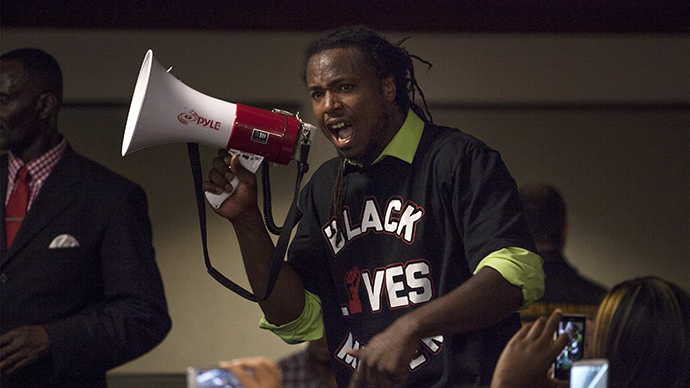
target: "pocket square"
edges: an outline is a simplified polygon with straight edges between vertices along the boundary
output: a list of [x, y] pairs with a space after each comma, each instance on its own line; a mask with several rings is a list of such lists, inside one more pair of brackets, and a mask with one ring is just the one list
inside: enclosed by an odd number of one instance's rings
[[79, 242], [72, 236], [68, 234], [63, 234], [54, 238], [50, 244], [48, 249], [61, 248], [66, 248], [79, 247]]

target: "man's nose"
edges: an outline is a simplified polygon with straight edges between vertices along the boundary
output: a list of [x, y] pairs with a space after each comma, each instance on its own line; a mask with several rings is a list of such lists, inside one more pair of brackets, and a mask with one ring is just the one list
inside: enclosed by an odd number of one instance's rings
[[336, 111], [342, 107], [342, 105], [336, 93], [334, 93], [329, 91], [325, 93], [324, 100], [324, 110], [328, 113]]

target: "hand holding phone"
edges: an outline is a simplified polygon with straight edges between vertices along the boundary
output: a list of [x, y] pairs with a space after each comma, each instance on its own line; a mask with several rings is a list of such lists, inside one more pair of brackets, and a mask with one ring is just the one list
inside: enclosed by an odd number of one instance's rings
[[534, 322], [529, 323], [522, 327], [511, 339], [505, 347], [498, 360], [492, 379], [491, 387], [532, 388], [536, 386], [555, 386], [555, 382], [548, 371], [554, 360], [569, 341], [566, 335], [560, 336], [554, 341], [553, 334], [557, 329], [563, 313], [559, 310], [555, 310], [549, 318], [541, 317]]
[[276, 362], [265, 357], [259, 356], [255, 357], [251, 357], [235, 359], [231, 361], [220, 362], [220, 366], [233, 372], [239, 380], [244, 388], [282, 388], [282, 373]]
[[233, 372], [227, 369], [217, 368], [199, 368], [189, 367], [187, 375], [187, 388], [214, 388], [218, 387], [225, 388], [243, 388], [243, 386]]

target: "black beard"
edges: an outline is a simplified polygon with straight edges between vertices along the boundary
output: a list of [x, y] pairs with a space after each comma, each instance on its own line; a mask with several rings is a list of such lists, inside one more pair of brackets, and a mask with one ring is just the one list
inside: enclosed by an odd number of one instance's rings
[[371, 165], [385, 148], [392, 138], [393, 136], [390, 135], [391, 115], [389, 111], [382, 107], [381, 112], [373, 128], [372, 140], [365, 146], [363, 153], [352, 158], [353, 161], [363, 164], [365, 166]]

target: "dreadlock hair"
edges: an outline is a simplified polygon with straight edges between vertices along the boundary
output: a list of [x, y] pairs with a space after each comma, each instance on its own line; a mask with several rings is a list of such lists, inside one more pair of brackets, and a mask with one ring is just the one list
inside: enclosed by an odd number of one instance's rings
[[[427, 105], [424, 95], [417, 82], [414, 73], [413, 57], [431, 68], [432, 64], [414, 55], [408, 53], [404, 47], [400, 46], [407, 38], [403, 39], [394, 45], [374, 30], [362, 25], [346, 27], [328, 32], [323, 38], [313, 40], [306, 48], [303, 62], [302, 79], [306, 86], [306, 71], [309, 60], [315, 55], [326, 50], [338, 48], [357, 48], [367, 64], [373, 69], [380, 80], [393, 76], [396, 89], [395, 103], [402, 112], [406, 112], [409, 108], [425, 122], [432, 122], [432, 118]], [[330, 216], [336, 220], [336, 244], [340, 243], [343, 226], [344, 176], [347, 163], [341, 155], [340, 165], [332, 194], [330, 208]], [[415, 102], [415, 93], [419, 93], [424, 105], [424, 111]]]
[[[409, 54], [405, 48], [400, 46], [408, 37], [401, 40], [395, 45], [373, 30], [365, 26], [358, 25], [345, 27], [340, 29], [331, 31], [324, 37], [312, 41], [306, 48], [303, 62], [302, 79], [306, 86], [306, 71], [309, 60], [315, 55], [326, 50], [338, 48], [357, 48], [363, 56], [365, 61], [376, 73], [377, 77], [381, 80], [390, 76], [394, 77], [396, 89], [396, 96], [395, 101], [399, 108], [404, 112], [411, 109], [426, 122], [433, 122], [429, 112], [424, 95], [417, 82], [414, 73], [413, 57], [431, 68], [432, 64], [415, 55]], [[422, 99], [425, 109], [424, 111], [414, 102], [417, 91]]]

